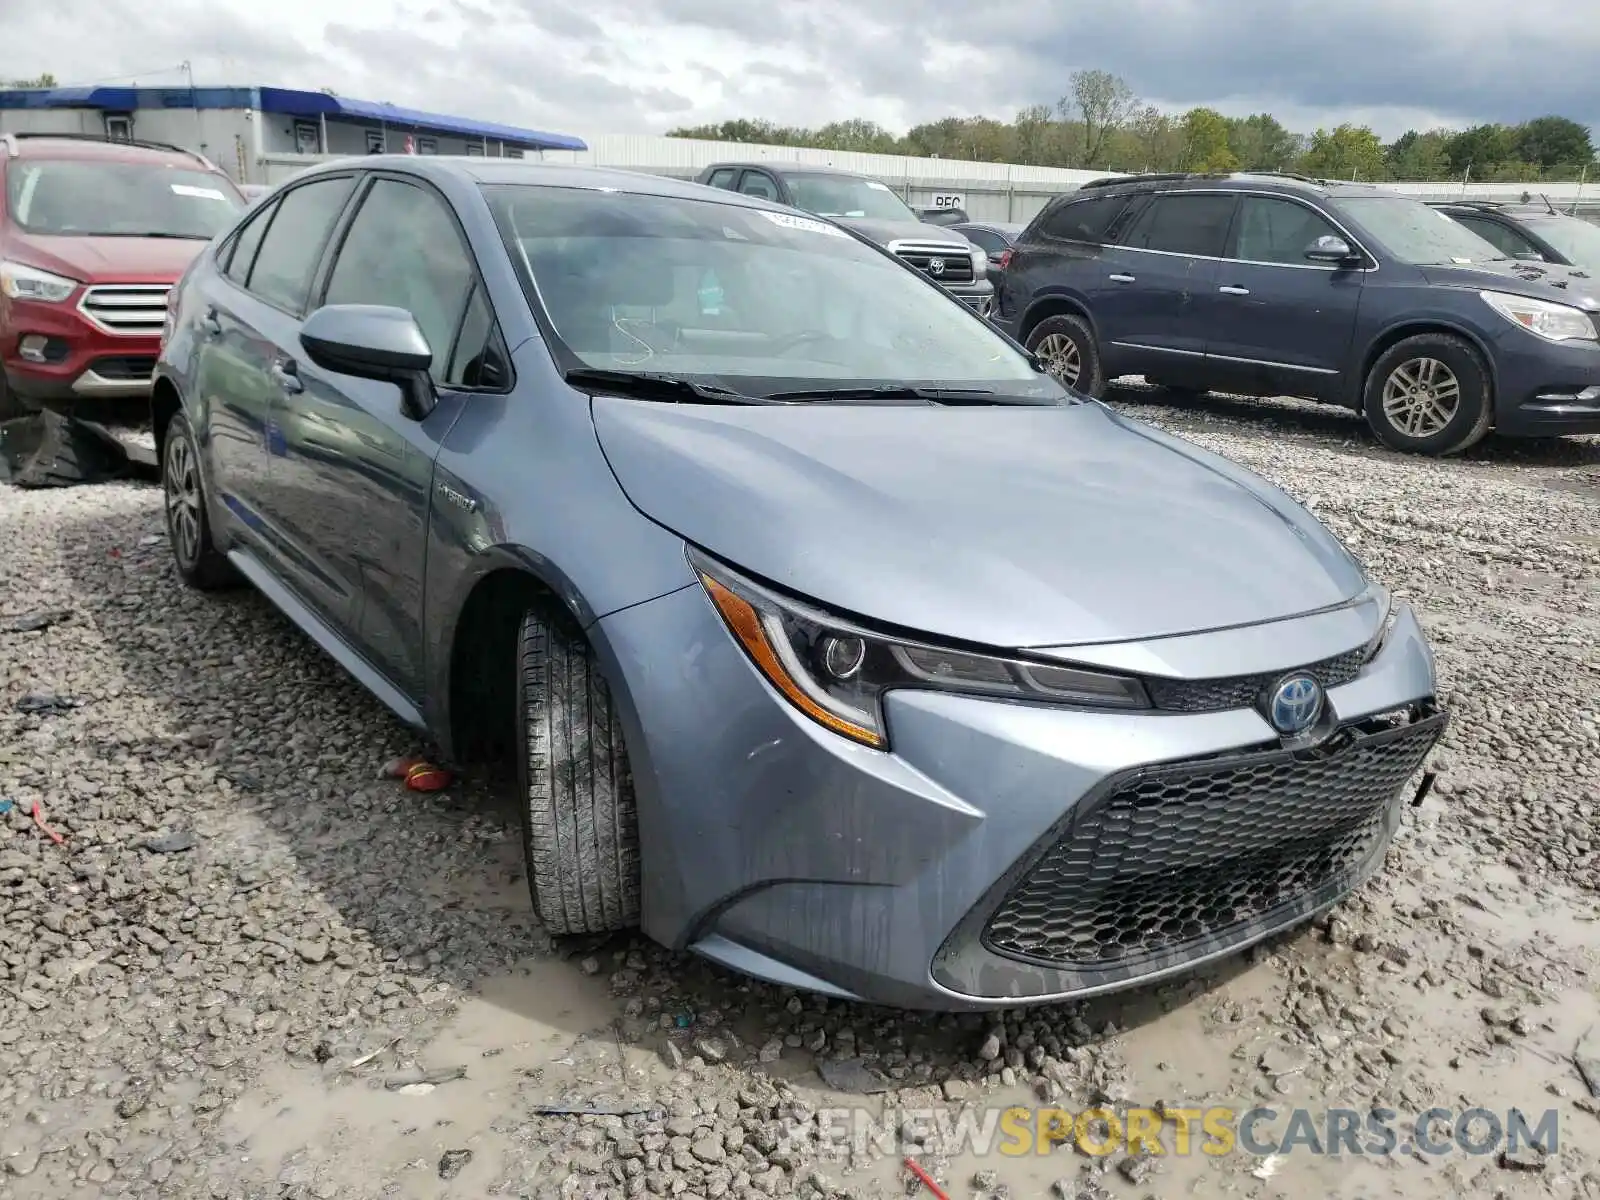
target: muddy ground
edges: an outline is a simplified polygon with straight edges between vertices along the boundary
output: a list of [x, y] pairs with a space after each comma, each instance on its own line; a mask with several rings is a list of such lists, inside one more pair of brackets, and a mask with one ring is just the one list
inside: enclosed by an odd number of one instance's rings
[[[127, 482], [55, 492], [0, 491], [0, 806], [0, 1020], [0, 1197], [890, 1196], [916, 1194], [899, 1161], [907, 1143], [951, 1197], [1600, 1197], [1600, 1110], [1573, 1058], [1600, 1014], [1595, 972], [1600, 950], [1600, 440], [1484, 444], [1459, 461], [1408, 460], [1376, 448], [1353, 417], [1301, 405], [1219, 399], [1174, 406], [1164, 393], [1122, 391], [1113, 403], [1244, 462], [1309, 503], [1424, 618], [1455, 713], [1432, 795], [1407, 818], [1381, 876], [1322, 920], [1199, 976], [1085, 1005], [961, 1019], [864, 1009], [761, 986], [634, 938], [554, 945], [531, 918], [509, 795], [486, 778], [420, 797], [379, 776], [386, 760], [418, 749], [405, 731], [252, 592], [208, 599], [182, 590], [169, 567], [156, 489]], [[1297, 1106], [1326, 1134], [1329, 1111], [1395, 1110], [1393, 1153], [1329, 1156], [1300, 1143], [1283, 1154], [1203, 1152], [1201, 1130], [1175, 1155], [1180, 1110], [1274, 1108], [1256, 1140], [1283, 1138]], [[1165, 1110], [1161, 1155], [1047, 1150], [991, 1124], [989, 1153], [951, 1136], [961, 1112], [979, 1133], [1007, 1106]], [[1445, 1154], [1413, 1148], [1407, 1115], [1438, 1107], [1434, 1144], [1466, 1110], [1556, 1116], [1554, 1152], [1496, 1141], [1481, 1114]], [[547, 1107], [637, 1110], [609, 1117], [550, 1114]], [[852, 1153], [847, 1109], [867, 1122]]]

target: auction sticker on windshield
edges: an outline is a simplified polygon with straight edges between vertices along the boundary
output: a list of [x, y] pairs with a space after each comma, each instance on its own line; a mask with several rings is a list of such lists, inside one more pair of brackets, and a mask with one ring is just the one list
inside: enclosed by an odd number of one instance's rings
[[177, 195], [198, 198], [221, 200], [225, 200], [226, 196], [219, 190], [175, 183], [170, 185], [172, 192]]
[[849, 236], [841, 230], [826, 223], [784, 213], [776, 213], [759, 210], [762, 216], [774, 224], [787, 228], [842, 237]]

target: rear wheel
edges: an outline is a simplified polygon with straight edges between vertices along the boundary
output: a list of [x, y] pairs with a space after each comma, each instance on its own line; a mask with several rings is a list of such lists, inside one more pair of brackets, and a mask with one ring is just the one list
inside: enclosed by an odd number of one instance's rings
[[1461, 337], [1444, 333], [1428, 333], [1406, 338], [1385, 352], [1374, 365], [1364, 387], [1363, 408], [1368, 422], [1378, 439], [1398, 450], [1437, 456], [1459, 453], [1482, 439], [1490, 428], [1493, 409], [1491, 376], [1479, 352]]
[[639, 921], [641, 890], [636, 801], [621, 726], [608, 688], [588, 643], [565, 623], [532, 610], [523, 616], [519, 634], [518, 681], [518, 767], [525, 855], [534, 908], [543, 926], [553, 935], [609, 932], [630, 927]]
[[168, 540], [179, 575], [190, 586], [203, 591], [217, 590], [236, 584], [238, 577], [225, 555], [215, 546], [211, 531], [197, 444], [191, 427], [184, 414], [180, 411], [169, 421], [161, 461], [161, 473]]
[[1052, 376], [1065, 386], [1085, 395], [1100, 397], [1105, 389], [1096, 339], [1088, 323], [1076, 315], [1059, 315], [1046, 318], [1031, 330], [1025, 344], [1040, 360]]

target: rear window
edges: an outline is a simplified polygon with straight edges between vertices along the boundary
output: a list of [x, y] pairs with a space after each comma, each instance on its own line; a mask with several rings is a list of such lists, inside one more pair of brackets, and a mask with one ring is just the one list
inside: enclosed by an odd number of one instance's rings
[[229, 227], [246, 203], [228, 179], [212, 172], [140, 162], [22, 159], [11, 162], [6, 175], [7, 209], [13, 221], [26, 232], [58, 236], [97, 236], [164, 237], [208, 240]]
[[1057, 240], [1097, 243], [1101, 243], [1114, 222], [1126, 206], [1130, 198], [1125, 194], [1072, 200], [1045, 214], [1034, 234]]

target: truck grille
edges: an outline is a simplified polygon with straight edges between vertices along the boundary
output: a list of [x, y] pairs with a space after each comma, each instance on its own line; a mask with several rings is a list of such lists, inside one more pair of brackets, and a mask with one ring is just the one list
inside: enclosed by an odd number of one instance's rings
[[90, 287], [80, 303], [80, 310], [100, 328], [117, 335], [160, 337], [166, 315], [166, 305], [170, 284], [115, 284]]
[[1438, 739], [1448, 718], [1443, 714], [1374, 734], [1347, 730], [1319, 757], [1272, 749], [1131, 771], [1079, 814], [1012, 888], [986, 924], [983, 941], [993, 952], [1051, 966], [1137, 974], [1136, 963], [1156, 957], [1198, 958], [1226, 948], [1320, 890], [1353, 886], [1361, 869], [1384, 846], [1399, 793]]
[[890, 250], [903, 260], [939, 283], [947, 285], [971, 284], [974, 279], [971, 248], [951, 243], [925, 242], [895, 242], [890, 245]]
[[[1162, 710], [1194, 713], [1246, 708], [1253, 706], [1270, 686], [1289, 672], [1278, 671], [1269, 673], [1199, 680], [1180, 680], [1149, 677], [1145, 681], [1153, 706]], [[1326, 689], [1343, 685], [1356, 678], [1365, 662], [1368, 648], [1362, 647], [1302, 668]]]

